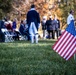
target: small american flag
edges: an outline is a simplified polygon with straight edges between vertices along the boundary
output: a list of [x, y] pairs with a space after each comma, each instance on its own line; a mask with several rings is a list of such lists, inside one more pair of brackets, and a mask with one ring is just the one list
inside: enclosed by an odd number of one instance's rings
[[66, 29], [62, 34], [55, 44], [53, 45], [53, 49], [62, 57], [66, 60], [69, 60], [76, 52], [76, 36], [75, 38], [76, 34], [76, 33], [74, 25], [74, 21], [71, 21], [71, 22]]

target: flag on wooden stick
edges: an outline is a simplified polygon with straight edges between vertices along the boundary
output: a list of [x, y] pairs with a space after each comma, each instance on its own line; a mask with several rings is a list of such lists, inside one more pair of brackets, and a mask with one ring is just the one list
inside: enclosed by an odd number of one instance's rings
[[53, 46], [54, 51], [55, 51], [62, 57], [66, 60], [69, 60], [76, 52], [76, 33], [73, 19], [69, 25], [68, 25], [66, 29], [62, 34], [55, 44]]

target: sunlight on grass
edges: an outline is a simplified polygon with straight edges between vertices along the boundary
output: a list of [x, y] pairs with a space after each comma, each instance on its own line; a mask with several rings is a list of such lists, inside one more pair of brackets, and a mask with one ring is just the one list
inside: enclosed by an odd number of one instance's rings
[[[0, 43], [0, 75], [75, 75], [76, 65], [75, 67], [76, 62], [72, 59], [71, 60], [66, 62], [63, 58], [60, 57], [57, 53], [52, 50], [52, 46], [55, 42], [55, 40], [39, 40], [39, 43], [37, 44], [31, 44], [30, 41], [18, 41], [11, 43]], [[71, 69], [71, 72], [68, 71]]]

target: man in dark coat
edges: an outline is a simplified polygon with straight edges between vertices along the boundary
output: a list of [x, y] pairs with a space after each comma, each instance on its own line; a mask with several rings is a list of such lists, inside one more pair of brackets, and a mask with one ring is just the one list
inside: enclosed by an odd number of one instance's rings
[[27, 16], [27, 23], [29, 28], [29, 32], [31, 40], [31, 43], [34, 43], [34, 36], [35, 38], [36, 43], [38, 43], [38, 29], [40, 25], [40, 18], [39, 14], [35, 9], [35, 5], [31, 5], [31, 9], [28, 11]]
[[[47, 27], [48, 37], [50, 39], [52, 37], [52, 39], [54, 39], [54, 31], [53, 31], [52, 16], [49, 16], [49, 20], [46, 21], [46, 27]], [[50, 33], [52, 33], [50, 34]], [[51, 35], [52, 34], [52, 35]]]

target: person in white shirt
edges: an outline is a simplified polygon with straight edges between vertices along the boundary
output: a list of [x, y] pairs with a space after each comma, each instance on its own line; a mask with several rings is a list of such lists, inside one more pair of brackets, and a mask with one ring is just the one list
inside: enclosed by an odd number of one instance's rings
[[70, 24], [73, 19], [74, 21], [74, 17], [73, 14], [74, 16], [74, 11], [72, 10], [71, 9], [69, 16], [67, 18], [67, 25], [69, 25]]

